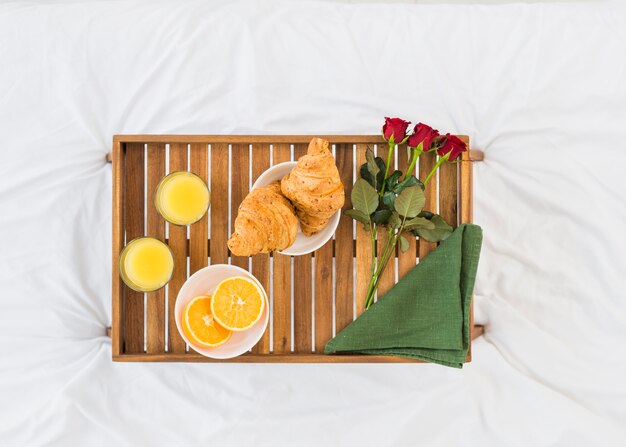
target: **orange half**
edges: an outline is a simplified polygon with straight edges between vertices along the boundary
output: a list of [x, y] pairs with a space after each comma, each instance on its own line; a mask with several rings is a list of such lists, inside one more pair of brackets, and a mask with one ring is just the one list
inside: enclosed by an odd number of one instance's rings
[[206, 295], [202, 295], [192, 299], [185, 308], [183, 315], [183, 329], [186, 335], [193, 344], [203, 347], [216, 347], [221, 345], [230, 339], [232, 332], [221, 325], [216, 321], [212, 313], [210, 303], [212, 300], [211, 296]]
[[219, 283], [213, 293], [213, 297], [210, 303], [212, 313], [216, 321], [222, 326], [232, 331], [243, 331], [248, 329], [258, 322], [262, 315], [265, 308], [265, 296], [259, 285], [253, 280], [247, 277], [241, 276], [234, 276], [226, 279]]

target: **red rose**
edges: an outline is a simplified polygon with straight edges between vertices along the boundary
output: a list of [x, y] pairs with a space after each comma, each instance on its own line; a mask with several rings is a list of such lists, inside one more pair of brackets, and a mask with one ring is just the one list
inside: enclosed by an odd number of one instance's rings
[[414, 148], [418, 146], [422, 142], [424, 151], [428, 151], [430, 148], [433, 139], [439, 135], [438, 131], [423, 123], [418, 123], [415, 127], [413, 133], [409, 138], [407, 142], [407, 146]]
[[442, 157], [449, 153], [450, 154], [448, 159], [452, 161], [456, 160], [463, 152], [467, 151], [467, 147], [466, 143], [461, 140], [457, 137], [448, 133], [445, 136], [441, 146], [437, 148], [438, 155]]
[[406, 132], [410, 122], [406, 121], [399, 118], [393, 118], [385, 117], [385, 123], [382, 129], [383, 136], [386, 141], [390, 141], [393, 137], [393, 143], [397, 144], [402, 142], [406, 137]]

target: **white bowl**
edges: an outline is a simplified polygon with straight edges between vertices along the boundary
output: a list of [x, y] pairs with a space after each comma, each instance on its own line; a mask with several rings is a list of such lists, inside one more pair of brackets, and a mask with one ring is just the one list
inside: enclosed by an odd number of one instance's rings
[[[311, 253], [323, 246], [328, 241], [332, 238], [336, 230], [340, 220], [340, 209], [330, 219], [328, 223], [322, 230], [310, 236], [305, 236], [301, 231], [299, 225], [294, 244], [279, 253], [292, 256], [297, 256]], [[276, 181], [280, 181], [284, 177], [297, 165], [297, 162], [293, 161], [278, 164], [273, 166], [260, 175], [252, 187], [252, 189], [264, 187]]]
[[[177, 328], [181, 336], [190, 347], [199, 353], [207, 357], [219, 359], [226, 359], [238, 356], [246, 352], [256, 344], [261, 338], [266, 329], [269, 318], [269, 303], [266, 292], [256, 278], [247, 271], [239, 267], [225, 264], [216, 264], [201, 269], [188, 278], [179, 291], [175, 304], [175, 319]], [[195, 297], [202, 295], [210, 295], [221, 281], [231, 276], [246, 276], [255, 281], [263, 292], [265, 303], [265, 308], [261, 317], [257, 323], [248, 330], [240, 332], [233, 332], [231, 338], [222, 345], [214, 348], [195, 346], [187, 337], [182, 329], [182, 314], [186, 305]]]

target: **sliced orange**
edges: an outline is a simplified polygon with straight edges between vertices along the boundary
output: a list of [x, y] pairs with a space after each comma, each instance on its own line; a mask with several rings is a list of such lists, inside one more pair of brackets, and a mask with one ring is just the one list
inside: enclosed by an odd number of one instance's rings
[[188, 338], [195, 344], [204, 347], [216, 347], [221, 345], [230, 339], [232, 332], [219, 324], [212, 315], [210, 302], [212, 297], [207, 295], [202, 295], [192, 299], [185, 309], [183, 315], [183, 329]]
[[213, 293], [213, 297], [210, 303], [212, 313], [215, 319], [219, 324], [228, 329], [234, 331], [243, 331], [252, 327], [262, 316], [265, 306], [265, 296], [262, 290], [258, 284], [250, 278], [242, 276], [234, 276], [226, 279], [219, 283]]

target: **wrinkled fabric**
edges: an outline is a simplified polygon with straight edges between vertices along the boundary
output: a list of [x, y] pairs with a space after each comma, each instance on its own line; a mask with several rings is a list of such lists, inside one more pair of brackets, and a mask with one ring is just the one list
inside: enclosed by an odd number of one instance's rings
[[[625, 167], [626, 115], [626, 9], [616, 4], [395, 5], [298, 2], [206, 1], [157, 2], [104, 0], [95, 2], [1, 3], [0, 11], [0, 442], [3, 446], [196, 445], [412, 445], [417, 438], [426, 446], [551, 446], [626, 445], [626, 364], [620, 356], [626, 339], [626, 236]], [[469, 135], [472, 147], [484, 150], [485, 160], [474, 166], [474, 219], [485, 235], [475, 289], [475, 320], [486, 325], [486, 335], [472, 344], [473, 361], [460, 371], [433, 365], [123, 364], [111, 362], [111, 346], [104, 329], [111, 324], [111, 166], [104, 161], [114, 133], [286, 134], [378, 134], [385, 116], [398, 116], [454, 133]]]

